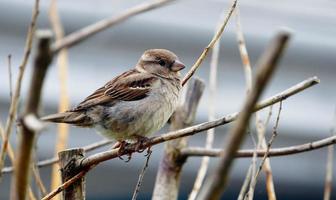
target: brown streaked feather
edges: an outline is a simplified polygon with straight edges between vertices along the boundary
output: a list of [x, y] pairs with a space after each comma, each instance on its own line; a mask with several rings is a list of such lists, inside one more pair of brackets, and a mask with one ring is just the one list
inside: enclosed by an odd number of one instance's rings
[[106, 104], [106, 103], [113, 104], [114, 102], [119, 100], [124, 101], [133, 101], [142, 99], [146, 97], [150, 91], [151, 87], [158, 79], [158, 78], [151, 74], [145, 74], [140, 72], [135, 69], [132, 69], [116, 77], [110, 81], [103, 87], [100, 88], [93, 93], [89, 96], [75, 108], [71, 110], [72, 112], [84, 110], [92, 106]]
[[66, 123], [75, 125], [85, 127], [93, 125], [93, 121], [82, 112], [62, 112], [64, 113], [59, 113], [46, 116], [42, 118], [41, 119], [41, 120], [58, 123]]

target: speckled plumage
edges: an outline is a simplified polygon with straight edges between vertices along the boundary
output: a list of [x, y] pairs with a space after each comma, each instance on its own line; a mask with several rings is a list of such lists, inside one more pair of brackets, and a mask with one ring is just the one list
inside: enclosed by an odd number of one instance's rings
[[185, 66], [180, 62], [175, 54], [167, 50], [161, 49], [152, 49], [144, 52], [134, 69], [127, 71], [113, 79], [97, 90], [74, 108], [66, 112], [47, 116], [41, 119], [48, 121], [59, 123], [69, 123], [78, 126], [95, 128], [101, 134], [108, 138], [118, 140], [116, 141], [136, 140], [139, 136], [145, 137], [162, 128], [176, 108], [178, 101], [181, 88], [180, 74], [179, 72]]

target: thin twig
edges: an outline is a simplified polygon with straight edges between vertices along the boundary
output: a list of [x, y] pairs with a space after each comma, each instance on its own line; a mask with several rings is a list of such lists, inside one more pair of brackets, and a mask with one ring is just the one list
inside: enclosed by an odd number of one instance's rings
[[[114, 142], [111, 140], [101, 140], [103, 141], [96, 142], [88, 145], [84, 147], [83, 146], [84, 152], [89, 152], [97, 149], [108, 145]], [[58, 157], [55, 157], [40, 161], [35, 165], [40, 168], [48, 166], [59, 162], [59, 158]], [[13, 172], [13, 167], [5, 167], [2, 172], [5, 173], [9, 173]]]
[[9, 86], [10, 92], [9, 97], [10, 95], [10, 101], [12, 101], [13, 95], [13, 88], [12, 84], [13, 86], [12, 75], [12, 69], [11, 60], [12, 56], [10, 53], [8, 56], [8, 68], [9, 82]]
[[[269, 141], [267, 146], [266, 151], [256, 172], [252, 178], [250, 186], [250, 189], [248, 193], [248, 198], [251, 200], [253, 199], [254, 193], [254, 189], [256, 185], [257, 181], [257, 179], [262, 169], [267, 157], [272, 144], [278, 133], [278, 129], [280, 118], [280, 116], [282, 108], [282, 100], [279, 105], [278, 116], [277, 114], [276, 122], [275, 126], [273, 128], [273, 132], [270, 140]], [[256, 155], [256, 153], [253, 154]]]
[[217, 41], [218, 41], [222, 34], [236, 6], [237, 0], [233, 0], [233, 2], [227, 15], [220, 27], [214, 35], [212, 39], [208, 45], [203, 51], [200, 56], [192, 67], [185, 76], [182, 81], [182, 85], [183, 85], [190, 79], [201, 64], [209, 52], [213, 47]]
[[[13, 148], [10, 142], [8, 142], [8, 147], [6, 148], [8, 148], [7, 152], [8, 150], [8, 155], [12, 164], [14, 164], [15, 160], [15, 156]], [[31, 187], [29, 185], [28, 192], [28, 198], [31, 200], [35, 200], [36, 198]], [[0, 123], [0, 136], [3, 141], [5, 136], [4, 129], [2, 123]]]
[[[209, 93], [208, 120], [211, 121], [215, 119], [216, 102], [217, 78], [217, 71], [219, 59], [220, 45], [220, 39], [221, 41], [220, 37], [217, 42], [215, 44], [212, 52], [210, 64], [209, 83]], [[190, 194], [189, 195], [188, 200], [195, 200], [201, 186], [204, 180], [205, 176], [207, 172], [209, 161], [209, 157], [203, 157], [201, 163], [201, 164], [197, 173], [194, 184]], [[206, 140], [205, 144], [205, 148], [210, 149], [212, 148], [214, 137], [215, 129], [209, 129], [207, 132]], [[215, 30], [218, 30], [220, 28], [221, 24], [224, 19], [226, 15], [226, 11], [225, 9], [222, 13], [216, 28]]]
[[[328, 148], [328, 150], [326, 166], [325, 184], [324, 191], [324, 200], [330, 200], [331, 198], [332, 185], [333, 171], [333, 163], [334, 157], [333, 159], [334, 153], [334, 146], [332, 145], [331, 144]], [[330, 132], [332, 136], [336, 136], [336, 106], [335, 109], [333, 120], [333, 124], [331, 129]]]
[[221, 157], [218, 167], [215, 171], [207, 180], [207, 181], [199, 194], [199, 199], [206, 200], [215, 199], [219, 199], [226, 186], [228, 181], [228, 177], [235, 154], [243, 141], [245, 134], [246, 129], [255, 106], [261, 94], [271, 77], [281, 57], [289, 39], [290, 35], [287, 31], [282, 31], [276, 35], [270, 46], [266, 49], [260, 58], [258, 62], [258, 69], [255, 80], [253, 85], [254, 87], [250, 94], [245, 101], [242, 111], [239, 116], [237, 121], [231, 131], [224, 147], [226, 147], [224, 153]]
[[[278, 148], [273, 148], [269, 150], [268, 157], [275, 157], [292, 155], [306, 152], [311, 151], [325, 147], [331, 145], [336, 144], [336, 136], [333, 136], [312, 142], [307, 143], [293, 146]], [[224, 153], [222, 149], [213, 149], [209, 150], [204, 148], [194, 147], [190, 147], [182, 150], [181, 149], [181, 153], [183, 156], [196, 157], [202, 156], [217, 157]], [[247, 149], [245, 150], [239, 150], [235, 155], [236, 158], [249, 158], [253, 156], [254, 149]], [[264, 157], [266, 150], [258, 150], [257, 152], [257, 156], [260, 157]]]
[[[269, 158], [266, 158], [265, 163], [263, 168], [266, 175], [266, 187], [268, 198], [270, 200], [276, 200], [275, 188], [274, 186], [273, 175]], [[264, 133], [266, 130], [266, 128], [269, 123], [272, 113], [272, 107], [274, 106], [270, 106], [270, 109], [269, 114], [264, 125]], [[263, 133], [259, 136], [262, 136], [261, 140], [261, 144], [263, 149], [266, 149], [267, 147], [265, 136], [265, 134]]]
[[65, 182], [57, 188], [41, 199], [42, 200], [49, 200], [51, 199], [59, 193], [61, 192], [68, 187], [81, 178], [92, 168], [95, 166], [90, 166], [92, 167], [84, 170], [83, 170], [73, 177], [72, 178]]
[[250, 182], [252, 175], [252, 166], [250, 165], [246, 174], [246, 176], [244, 180], [244, 182], [242, 186], [239, 194], [237, 200], [244, 200], [245, 195], [250, 184]]
[[139, 175], [139, 176], [136, 187], [133, 194], [132, 199], [132, 200], [136, 200], [139, 192], [140, 192], [140, 188], [143, 181], [143, 178], [145, 173], [148, 166], [149, 160], [152, 153], [152, 151], [149, 151], [144, 165], [140, 174]]
[[39, 189], [41, 195], [44, 196], [47, 194], [47, 191], [45, 186], [40, 175], [38, 168], [34, 165], [32, 167], [33, 175], [35, 179], [37, 185]]
[[[236, 19], [236, 34], [238, 45], [238, 47], [243, 66], [244, 70], [245, 79], [246, 85], [246, 96], [247, 94], [248, 96], [252, 89], [252, 71], [250, 61], [246, 47], [246, 46], [240, 20], [239, 4], [238, 3], [236, 11], [235, 9]], [[249, 174], [245, 175], [248, 180], [245, 180], [240, 193], [246, 193], [246, 188], [243, 188], [248, 185], [251, 186], [250, 181], [251, 183], [251, 177], [253, 177], [255, 173], [256, 169], [256, 165], [257, 159], [256, 153], [253, 155], [251, 165], [248, 171]], [[258, 136], [262, 127], [260, 127], [261, 123], [260, 124], [259, 115], [257, 111], [255, 114], [255, 120]], [[254, 144], [255, 150], [257, 150], [260, 142], [259, 138], [258, 137], [257, 141], [251, 133], [251, 137]]]
[[[63, 112], [69, 109], [69, 97], [67, 88], [68, 70], [68, 57], [67, 48], [63, 48], [58, 52], [57, 59], [56, 57], [58, 68], [59, 74], [60, 94], [60, 98], [59, 103], [58, 112]], [[58, 12], [57, 4], [56, 0], [52, 0], [50, 5], [49, 12], [49, 18], [53, 31], [55, 33], [56, 43], [64, 38], [64, 33], [61, 21], [59, 17]], [[55, 150], [55, 155], [57, 156], [59, 152], [64, 150], [67, 146], [69, 126], [62, 123], [57, 126], [58, 129]], [[52, 169], [51, 180], [51, 189], [55, 189], [59, 185], [62, 183], [61, 178], [59, 171], [60, 170], [58, 165], [53, 165]]]
[[94, 35], [112, 26], [122, 22], [128, 19], [129, 18], [145, 12], [148, 11], [158, 8], [165, 5], [175, 0], [152, 0], [154, 1], [145, 2], [135, 6], [135, 7], [130, 8], [124, 12], [120, 13], [119, 15], [104, 19], [93, 24], [83, 28], [67, 36], [61, 40], [57, 41], [53, 44], [51, 50], [55, 53], [64, 48], [69, 48], [88, 38], [89, 37]]
[[335, 146], [331, 145], [328, 148], [328, 152], [326, 168], [325, 186], [324, 189], [324, 195], [323, 199], [326, 200], [330, 200], [331, 198], [332, 185], [333, 167], [333, 163], [334, 147]]
[[240, 16], [239, 7], [238, 5], [235, 11], [236, 17], [236, 35], [238, 44], [238, 48], [240, 53], [241, 58], [244, 69], [245, 80], [246, 84], [246, 92], [247, 94], [251, 91], [252, 87], [252, 71], [250, 61], [248, 54], [244, 37], [243, 32], [241, 27]]
[[38, 17], [39, 11], [39, 0], [35, 0], [35, 4], [32, 13], [32, 17], [30, 25], [28, 30], [26, 42], [25, 47], [23, 60], [19, 67], [19, 72], [13, 96], [11, 100], [11, 102], [9, 110], [9, 115], [7, 119], [5, 130], [5, 135], [1, 149], [0, 154], [0, 179], [2, 174], [2, 169], [4, 165], [4, 160], [6, 155], [8, 144], [9, 139], [12, 131], [12, 127], [15, 120], [18, 103], [21, 89], [22, 81], [25, 70], [31, 51], [36, 25], [37, 15]]

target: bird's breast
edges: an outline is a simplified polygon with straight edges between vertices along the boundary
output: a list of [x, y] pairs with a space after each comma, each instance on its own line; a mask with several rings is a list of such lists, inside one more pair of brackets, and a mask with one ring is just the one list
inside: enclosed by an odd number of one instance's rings
[[98, 132], [109, 138], [120, 140], [132, 140], [134, 135], [147, 136], [160, 129], [161, 129], [168, 120], [174, 111], [178, 103], [179, 95], [181, 87], [165, 82], [161, 80], [157, 87], [153, 88], [146, 98], [135, 101], [120, 101], [113, 106], [104, 108], [104, 116], [102, 121], [97, 123]]

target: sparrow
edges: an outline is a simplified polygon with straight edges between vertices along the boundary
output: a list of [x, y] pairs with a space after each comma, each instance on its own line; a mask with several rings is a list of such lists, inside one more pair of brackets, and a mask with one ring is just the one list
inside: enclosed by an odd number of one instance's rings
[[133, 69], [129, 70], [114, 78], [98, 89], [71, 110], [42, 117], [41, 119], [45, 121], [57, 123], [65, 123], [80, 127], [94, 128], [99, 133], [109, 139], [113, 139], [120, 143], [120, 149], [130, 142], [136, 141], [139, 142], [146, 140], [148, 136], [162, 128], [173, 113], [178, 103], [181, 89], [182, 87], [181, 82], [180, 71], [186, 67], [173, 52], [163, 49], [151, 49], [145, 51]]

